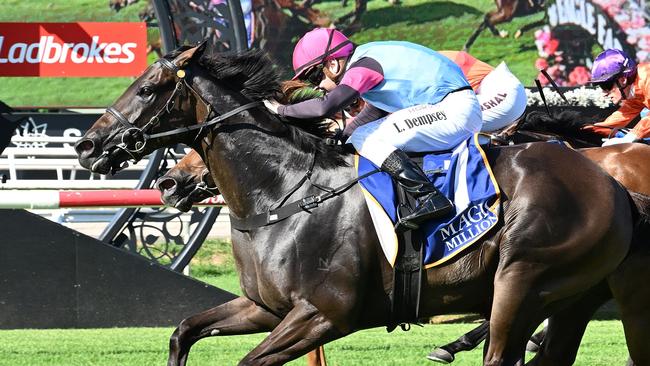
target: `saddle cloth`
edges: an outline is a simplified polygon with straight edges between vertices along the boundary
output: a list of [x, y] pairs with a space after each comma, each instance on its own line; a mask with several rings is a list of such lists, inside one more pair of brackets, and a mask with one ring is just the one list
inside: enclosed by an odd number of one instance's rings
[[[447, 216], [432, 221], [420, 226], [426, 238], [424, 260], [424, 266], [428, 268], [442, 264], [473, 244], [498, 223], [499, 216], [497, 211], [500, 204], [500, 195], [499, 188], [482, 148], [478, 140], [478, 135], [474, 135], [460, 144], [450, 152], [425, 155], [423, 159], [423, 169], [433, 184], [444, 194], [454, 202], [456, 210]], [[395, 191], [396, 185], [388, 173], [378, 172], [359, 181], [384, 253], [389, 262], [394, 265], [398, 249], [398, 242], [393, 226], [397, 221], [397, 200]], [[375, 165], [361, 156], [356, 156], [356, 165], [359, 176], [377, 169]]]

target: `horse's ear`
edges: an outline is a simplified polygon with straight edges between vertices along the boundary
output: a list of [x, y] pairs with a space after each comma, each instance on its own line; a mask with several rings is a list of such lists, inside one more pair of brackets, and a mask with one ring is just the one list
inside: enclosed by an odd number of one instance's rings
[[180, 54], [176, 59], [176, 64], [181, 68], [185, 67], [193, 60], [198, 60], [204, 53], [207, 46], [207, 39], [200, 43], [200, 44], [185, 51]]

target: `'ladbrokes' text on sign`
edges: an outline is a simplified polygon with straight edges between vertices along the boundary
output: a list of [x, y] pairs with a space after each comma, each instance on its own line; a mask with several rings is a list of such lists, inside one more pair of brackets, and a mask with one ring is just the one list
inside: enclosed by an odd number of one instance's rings
[[137, 76], [143, 71], [147, 64], [146, 55], [146, 23], [0, 23], [0, 76], [38, 76], [61, 77], [92, 77]]

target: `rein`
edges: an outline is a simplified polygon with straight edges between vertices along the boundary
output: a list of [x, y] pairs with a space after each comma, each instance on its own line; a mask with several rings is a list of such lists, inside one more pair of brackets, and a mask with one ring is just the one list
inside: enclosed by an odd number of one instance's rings
[[[192, 141], [195, 141], [200, 137], [204, 129], [229, 118], [243, 111], [263, 105], [261, 101], [252, 102], [245, 104], [225, 113], [210, 119], [214, 111], [211, 104], [206, 101], [187, 81], [186, 76], [186, 71], [180, 68], [167, 59], [162, 58], [157, 61], [162, 67], [173, 72], [177, 80], [174, 90], [168, 98], [166, 102], [146, 124], [141, 128], [136, 126], [131, 122], [118, 110], [112, 106], [105, 110], [110, 114], [121, 124], [126, 128], [121, 137], [121, 143], [111, 148], [104, 150], [97, 160], [109, 155], [115, 149], [119, 149], [127, 153], [135, 163], [142, 159], [135, 155], [143, 151], [148, 141], [198, 130]], [[171, 113], [175, 103], [176, 96], [184, 90], [189, 90], [205, 107], [207, 111], [205, 118], [200, 124], [178, 128], [168, 131], [152, 134], [146, 133], [152, 128], [158, 125], [161, 116], [166, 113]], [[131, 145], [125, 140], [130, 138], [135, 139], [135, 143]]]
[[202, 194], [209, 196], [207, 197], [219, 195], [219, 190], [216, 185], [211, 187], [205, 179], [206, 173], [209, 174], [209, 170], [205, 168], [202, 174], [202, 179], [188, 195], [192, 199], [196, 200], [195, 197], [201, 197]]
[[[124, 151], [136, 162], [140, 159], [135, 155], [142, 152], [148, 141], [198, 130], [194, 138], [194, 142], [199, 138], [203, 130], [246, 110], [263, 105], [261, 101], [250, 102], [211, 119], [212, 107], [186, 80], [186, 72], [167, 59], [162, 58], [157, 61], [163, 67], [173, 72], [177, 80], [174, 90], [168, 98], [166, 102], [142, 128], [136, 126], [118, 110], [112, 106], [106, 110], [127, 129], [121, 134], [121, 143], [105, 151], [97, 158], [98, 162], [102, 156], [108, 156], [114, 148]], [[253, 229], [270, 225], [282, 221], [291, 216], [300, 212], [308, 212], [312, 209], [317, 208], [321, 203], [345, 192], [361, 180], [381, 170], [377, 169], [351, 180], [336, 188], [325, 187], [310, 181], [316, 161], [316, 155], [314, 153], [310, 167], [299, 182], [292, 187], [282, 198], [276, 208], [271, 208], [262, 213], [242, 218], [230, 214], [231, 227], [240, 231], [249, 231]], [[171, 112], [174, 106], [176, 96], [186, 89], [194, 94], [204, 105], [208, 111], [202, 123], [186, 127], [177, 128], [172, 130], [153, 134], [147, 133], [150, 129], [158, 124], [162, 115]], [[311, 195], [285, 205], [286, 201], [309, 180], [311, 186], [326, 192], [318, 195]], [[212, 193], [216, 187], [208, 187], [207, 183], [201, 182], [189, 195], [205, 192]], [[132, 149], [126, 140], [129, 138], [136, 139]]]
[[511, 131], [505, 131], [496, 134], [492, 133], [479, 133], [479, 134], [487, 137], [498, 146], [516, 145], [515, 139], [516, 135], [520, 135], [532, 138], [537, 141], [549, 141], [553, 139], [564, 142], [569, 143], [569, 145], [573, 145], [577, 143], [587, 146], [593, 146], [592, 142], [576, 137], [572, 136], [568, 138], [557, 133], [545, 131], [541, 131], [539, 132], [519, 129], [519, 123]]
[[[266, 211], [262, 213], [240, 218], [230, 213], [231, 227], [239, 231], [243, 232], [274, 224], [300, 212], [306, 212], [310, 213], [312, 209], [316, 208], [325, 201], [340, 195], [345, 192], [356, 184], [361, 180], [380, 171], [376, 169], [351, 180], [335, 188], [326, 187], [315, 183], [311, 181], [311, 177], [317, 156], [314, 154], [310, 167], [299, 182], [280, 200], [279, 207], [275, 208], [270, 208]], [[326, 192], [319, 195], [310, 195], [301, 199], [292, 202], [286, 205], [282, 205], [307, 181], [312, 186]]]

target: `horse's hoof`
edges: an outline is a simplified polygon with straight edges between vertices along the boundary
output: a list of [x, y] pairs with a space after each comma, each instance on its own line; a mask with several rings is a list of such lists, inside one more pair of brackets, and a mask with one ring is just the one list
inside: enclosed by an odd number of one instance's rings
[[530, 339], [527, 343], [526, 347], [526, 351], [532, 353], [536, 353], [539, 351], [540, 347], [540, 345], [536, 343], [531, 340]]
[[517, 30], [515, 34], [514, 33], [514, 38], [516, 39], [520, 38], [523, 33], [521, 30]]
[[509, 32], [505, 30], [501, 30], [500, 32], [499, 30], [499, 35], [501, 38], [505, 38], [508, 37]]
[[451, 353], [442, 348], [435, 348], [428, 356], [427, 354], [427, 359], [431, 360], [432, 361], [441, 363], [445, 364], [449, 364], [451, 363], [455, 360], [455, 356]]

